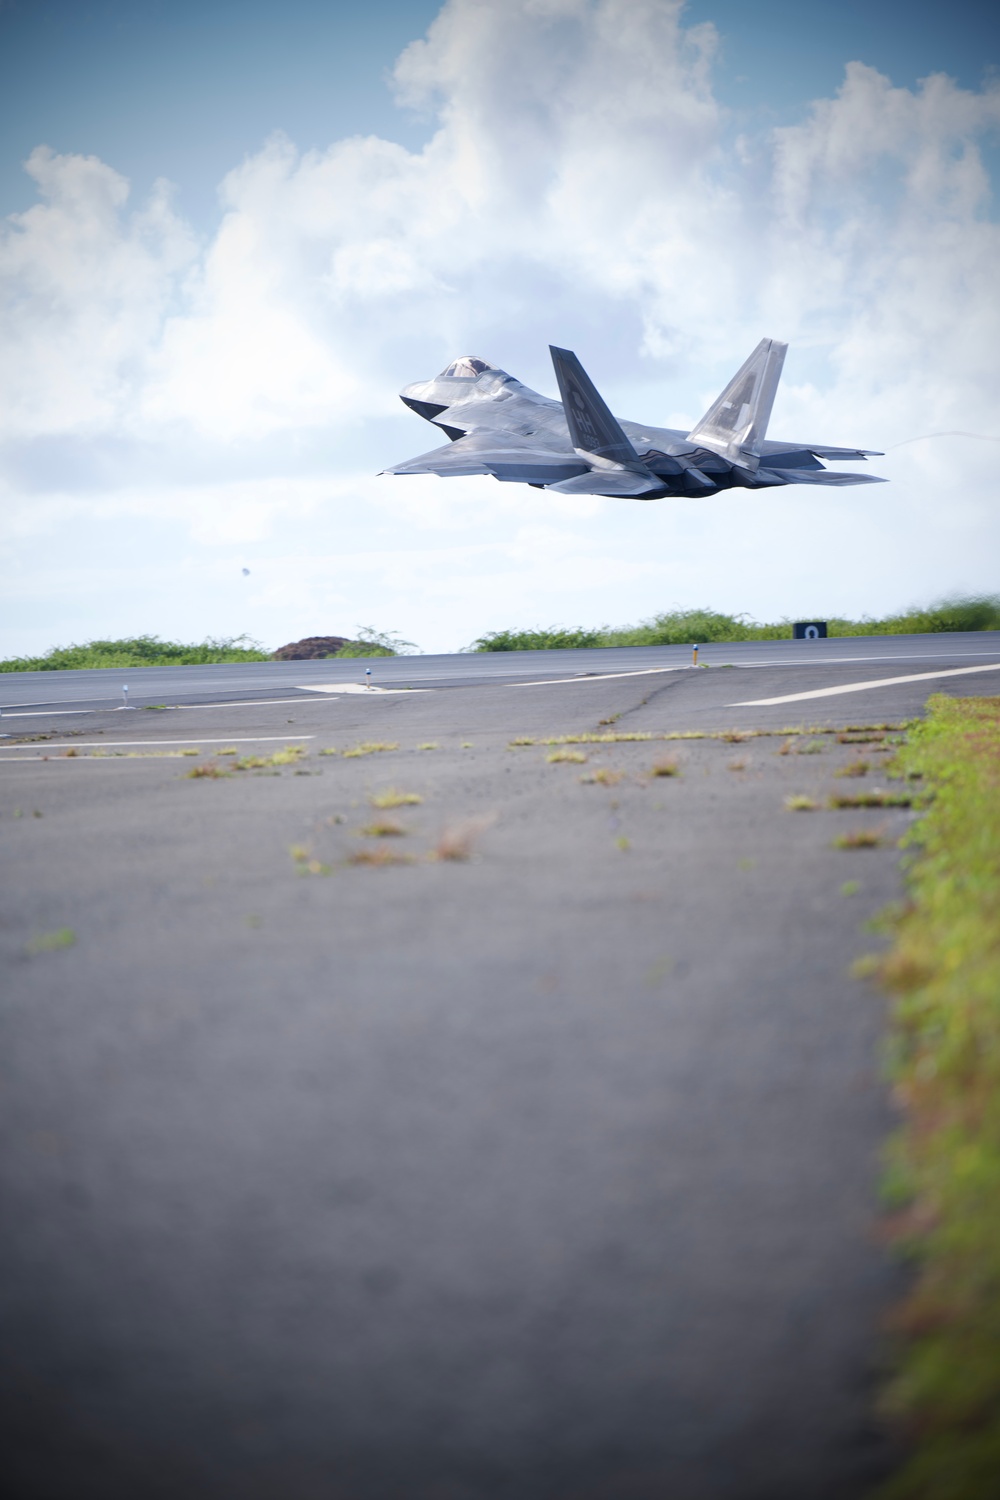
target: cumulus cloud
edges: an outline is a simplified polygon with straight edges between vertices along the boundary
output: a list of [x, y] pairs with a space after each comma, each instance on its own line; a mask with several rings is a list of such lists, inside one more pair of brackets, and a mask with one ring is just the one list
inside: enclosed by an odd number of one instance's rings
[[[693, 420], [762, 333], [789, 339], [794, 347], [774, 423], [793, 438], [885, 445], [937, 429], [996, 430], [992, 386], [1000, 318], [994, 275], [1000, 249], [980, 143], [1000, 121], [1000, 89], [966, 90], [942, 75], [905, 90], [863, 63], [851, 62], [836, 97], [816, 101], [799, 124], [739, 139], [713, 87], [714, 27], [685, 25], [681, 0], [453, 0], [399, 58], [393, 79], [401, 105], [426, 112], [431, 136], [420, 152], [369, 136], [304, 153], [276, 135], [220, 184], [220, 224], [202, 243], [174, 212], [166, 184], [137, 208], [112, 165], [37, 149], [26, 164], [41, 201], [10, 220], [2, 238], [4, 434], [9, 451], [8, 510], [44, 509], [47, 442], [100, 446], [77, 501], [94, 512], [127, 494], [199, 545], [218, 546], [317, 525], [317, 509], [353, 536], [360, 505], [369, 526], [439, 532], [441, 567], [454, 567], [453, 534], [481, 529], [462, 567], [509, 583], [511, 545], [495, 532], [541, 518], [531, 556], [544, 556], [550, 587], [581, 608], [591, 586], [579, 564], [581, 525], [593, 539], [620, 615], [639, 614], [694, 587], [667, 565], [639, 578], [625, 555], [619, 502], [568, 502], [483, 481], [422, 485], [361, 475], [435, 443], [434, 434], [393, 417], [399, 384], [431, 374], [456, 353], [477, 352], [542, 380], [544, 344], [572, 338], [620, 410], [626, 395], [637, 418]], [[955, 449], [918, 445], [883, 463], [897, 489], [838, 497], [838, 515], [876, 517], [887, 536], [917, 508], [935, 527], [943, 488], [955, 482]], [[994, 454], [961, 450], [963, 536], [981, 551], [997, 533], [986, 488]], [[442, 619], [426, 568], [413, 566], [410, 586], [388, 562], [380, 584], [389, 616], [419, 638], [421, 610]], [[726, 603], [748, 540], [727, 501], [715, 576], [698, 579], [695, 597]], [[790, 558], [779, 544], [761, 589], [774, 610], [797, 607], [787, 587]], [[454, 601], [452, 645], [481, 629], [472, 588]], [[351, 556], [370, 600], [372, 551], [359, 542]], [[163, 459], [188, 455], [184, 482], [162, 483]], [[792, 492], [800, 513], [829, 501]], [[942, 587], [977, 582], [975, 565]], [[64, 480], [52, 490], [64, 505], [74, 486]], [[829, 603], [860, 607], [841, 587]]]
[[3, 337], [0, 371], [4, 396], [0, 420], [4, 434], [19, 438], [46, 433], [107, 430], [129, 419], [180, 274], [196, 254], [192, 234], [171, 210], [168, 184], [158, 183], [149, 202], [139, 212], [127, 213], [128, 182], [96, 157], [60, 156], [40, 145], [24, 164], [42, 200], [24, 213], [13, 215], [0, 243], [0, 286], [3, 290]]

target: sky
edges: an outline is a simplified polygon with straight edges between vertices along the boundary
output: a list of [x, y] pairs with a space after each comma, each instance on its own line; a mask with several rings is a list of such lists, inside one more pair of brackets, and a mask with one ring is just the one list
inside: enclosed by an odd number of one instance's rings
[[[1000, 226], [1000, 24], [997, 7], [965, 0], [760, 0], [372, 0], [365, 6], [296, 0], [0, 0], [0, 658], [76, 641], [149, 632], [185, 641], [245, 633], [270, 648], [306, 635], [391, 629], [428, 651], [454, 650], [501, 626], [629, 624], [668, 608], [706, 606], [763, 619], [878, 614], [957, 593], [999, 591]], [[378, 470], [436, 446], [439, 433], [400, 405], [398, 389], [469, 353], [555, 395], [548, 343], [572, 347], [620, 416], [672, 426], [691, 426], [763, 335], [791, 345], [769, 432], [780, 438], [887, 450], [869, 466], [891, 483], [836, 491], [799, 487], [652, 503], [555, 495], [486, 478], [379, 477]]]

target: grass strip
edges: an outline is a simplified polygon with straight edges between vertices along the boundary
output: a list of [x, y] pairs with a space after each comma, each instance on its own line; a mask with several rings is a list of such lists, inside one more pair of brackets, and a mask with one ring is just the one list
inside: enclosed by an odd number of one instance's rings
[[912, 1434], [910, 1457], [880, 1493], [880, 1500], [990, 1500], [1000, 1487], [1000, 697], [964, 699], [935, 695], [899, 755], [900, 770], [923, 783], [927, 811], [904, 840], [913, 851], [908, 868], [909, 902], [887, 918], [894, 942], [875, 970], [894, 1000], [889, 1068], [905, 1121], [890, 1144], [886, 1191], [894, 1211], [889, 1228], [896, 1245], [915, 1263], [915, 1280], [892, 1322], [899, 1341], [894, 1371], [884, 1394], [884, 1408]]

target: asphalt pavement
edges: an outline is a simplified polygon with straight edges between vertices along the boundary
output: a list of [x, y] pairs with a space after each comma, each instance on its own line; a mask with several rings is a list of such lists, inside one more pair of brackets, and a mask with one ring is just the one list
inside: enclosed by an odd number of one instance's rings
[[[407, 677], [400, 692], [284, 693], [288, 669], [229, 701], [116, 712], [85, 682], [76, 713], [4, 714], [0, 785], [4, 886], [2, 922], [0, 1347], [5, 1495], [21, 1500], [749, 1500], [846, 1500], [866, 1496], [899, 1456], [874, 1414], [886, 1315], [903, 1282], [878, 1236], [879, 1150], [894, 1121], [879, 1067], [885, 1002], [849, 966], [879, 942], [864, 923], [900, 890], [898, 840], [914, 814], [905, 805], [827, 810], [830, 794], [900, 790], [886, 775], [894, 729], [851, 730], [904, 723], [933, 691], [1000, 692], [996, 639], [937, 637], [889, 660], [789, 652], [789, 660], [586, 678], [558, 663], [482, 681]], [[302, 683], [336, 685], [328, 663], [291, 664]], [[836, 847], [843, 834], [872, 836], [872, 846]]]
[[[94, 709], [118, 710], [123, 704], [123, 686], [132, 707], [161, 702], [169, 706], [302, 696], [331, 684], [366, 685], [366, 668], [377, 688], [430, 690], [612, 674], [683, 670], [691, 664], [692, 652], [688, 645], [577, 650], [483, 653], [293, 662], [274, 662], [0, 674], [0, 713], [17, 716], [41, 709], [71, 714]], [[876, 675], [1000, 660], [1000, 631], [927, 635], [832, 638], [826, 640], [713, 643], [699, 647], [699, 664], [710, 668], [839, 670], [850, 665]]]

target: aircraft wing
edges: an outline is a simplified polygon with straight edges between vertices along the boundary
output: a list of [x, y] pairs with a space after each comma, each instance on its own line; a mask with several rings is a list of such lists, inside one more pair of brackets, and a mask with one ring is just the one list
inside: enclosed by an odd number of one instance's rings
[[484, 432], [472, 434], [381, 472], [392, 474], [434, 473], [443, 476], [490, 474], [503, 481], [549, 485], [587, 473], [587, 465], [571, 453], [548, 450], [517, 434]]

